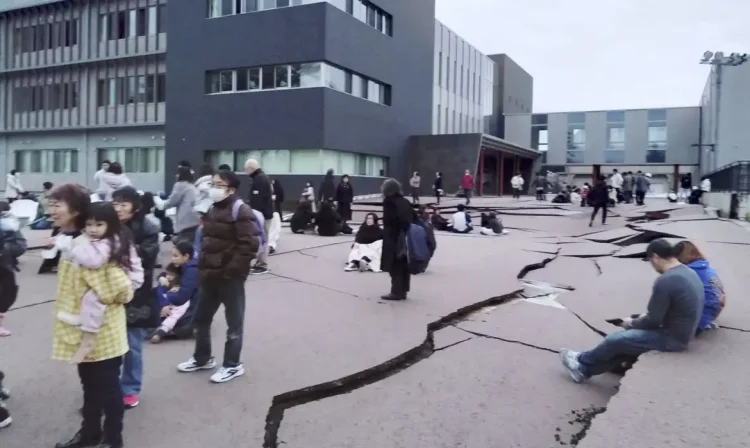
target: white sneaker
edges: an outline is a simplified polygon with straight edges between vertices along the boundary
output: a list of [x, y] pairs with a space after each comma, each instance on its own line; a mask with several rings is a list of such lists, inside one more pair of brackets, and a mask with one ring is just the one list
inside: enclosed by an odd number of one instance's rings
[[562, 349], [559, 353], [560, 359], [563, 365], [575, 383], [579, 383], [583, 382], [586, 378], [584, 374], [580, 370], [580, 364], [578, 361], [578, 357], [580, 353], [567, 349]]
[[350, 263], [345, 267], [345, 271], [348, 272], [355, 271], [358, 269], [355, 263]]
[[187, 362], [180, 363], [177, 367], [178, 371], [186, 373], [194, 372], [200, 370], [208, 370], [213, 369], [217, 366], [214, 358], [212, 358], [205, 364], [201, 365], [196, 362], [195, 358], [191, 357]]
[[210, 378], [212, 382], [217, 383], [224, 383], [229, 381], [237, 377], [242, 376], [245, 372], [243, 364], [239, 364], [238, 366], [234, 367], [222, 367], [214, 374]]

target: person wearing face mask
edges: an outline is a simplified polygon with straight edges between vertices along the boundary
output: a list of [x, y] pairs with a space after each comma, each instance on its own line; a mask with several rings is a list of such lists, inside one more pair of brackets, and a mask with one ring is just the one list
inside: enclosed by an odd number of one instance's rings
[[262, 230], [253, 210], [237, 196], [240, 181], [236, 174], [230, 171], [220, 171], [213, 177], [213, 186], [208, 193], [214, 203], [203, 218], [203, 226], [201, 230], [201, 250], [198, 258], [200, 298], [194, 312], [193, 323], [195, 330], [195, 350], [192, 358], [178, 365], [177, 370], [186, 373], [215, 369], [216, 363], [212, 356], [211, 337], [211, 323], [220, 306], [224, 305], [228, 328], [222, 367], [210, 378], [213, 383], [224, 383], [244, 374], [244, 368], [240, 358], [242, 348], [245, 306], [245, 280], [250, 273], [252, 260], [258, 255]]

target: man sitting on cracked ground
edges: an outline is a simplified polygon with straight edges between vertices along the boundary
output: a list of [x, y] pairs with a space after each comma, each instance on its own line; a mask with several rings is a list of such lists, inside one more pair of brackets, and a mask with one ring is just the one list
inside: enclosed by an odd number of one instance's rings
[[559, 354], [564, 367], [577, 384], [590, 377], [611, 371], [621, 365], [624, 359], [631, 358], [652, 350], [667, 352], [684, 351], [695, 334], [703, 308], [704, 297], [703, 284], [696, 273], [677, 259], [675, 250], [669, 242], [663, 239], [656, 239], [649, 244], [646, 251], [647, 257], [654, 269], [661, 274], [654, 283], [646, 314], [635, 317], [623, 318], [620, 326], [626, 330], [608, 335], [598, 346], [589, 351], [579, 353], [568, 349], [562, 349]]

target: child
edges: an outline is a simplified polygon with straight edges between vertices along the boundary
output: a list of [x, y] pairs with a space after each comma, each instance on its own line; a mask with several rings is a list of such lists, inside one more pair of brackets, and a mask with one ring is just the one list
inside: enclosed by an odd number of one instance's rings
[[18, 287], [15, 274], [18, 270], [18, 263], [17, 259], [26, 251], [27, 243], [20, 231], [20, 224], [17, 218], [8, 212], [10, 208], [8, 202], [0, 202], [0, 337], [7, 337], [11, 335], [10, 331], [4, 328], [4, 323], [5, 313], [9, 310], [16, 300], [18, 293]]
[[157, 298], [160, 302], [162, 323], [152, 336], [150, 342], [156, 344], [160, 343], [169, 334], [176, 330], [176, 327], [183, 327], [191, 322], [196, 302], [195, 298], [198, 288], [198, 262], [194, 257], [194, 247], [190, 242], [182, 240], [172, 249], [171, 262], [167, 267], [165, 274], [159, 277], [159, 284], [157, 288]]
[[[120, 223], [112, 203], [98, 202], [90, 205], [85, 228], [85, 233], [80, 242], [70, 250], [71, 262], [90, 270], [111, 269], [113, 265], [125, 271], [131, 283], [132, 289], [129, 293], [141, 286], [144, 281], [144, 274], [140, 260], [131, 241], [130, 235]], [[83, 296], [80, 303], [79, 315], [62, 312], [58, 313], [58, 319], [67, 324], [80, 327], [82, 331], [81, 342], [78, 350], [70, 361], [74, 365], [84, 361], [94, 348], [96, 336], [104, 321], [104, 314], [108, 306], [101, 302], [98, 293], [93, 289], [89, 289]]]

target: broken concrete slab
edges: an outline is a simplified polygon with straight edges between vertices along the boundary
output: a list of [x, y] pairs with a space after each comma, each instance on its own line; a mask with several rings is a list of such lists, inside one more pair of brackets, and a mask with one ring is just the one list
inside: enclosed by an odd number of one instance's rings
[[624, 247], [613, 256], [620, 258], [641, 258], [645, 257], [648, 243], [638, 243], [636, 244], [632, 244]]
[[612, 244], [603, 243], [587, 242], [588, 243], [563, 245], [561, 247], [560, 256], [573, 257], [593, 257], [608, 256], [613, 254], [621, 248]]
[[623, 227], [618, 228], [614, 228], [582, 236], [587, 240], [602, 243], [613, 243], [616, 241], [639, 234], [639, 232], [629, 228]]
[[452, 326], [448, 326], [446, 327], [434, 332], [433, 336], [434, 350], [442, 350], [473, 338], [473, 336]]
[[575, 288], [582, 286], [598, 275], [595, 265], [591, 260], [573, 257], [558, 257], [554, 261], [549, 263], [542, 269], [532, 271], [524, 278], [527, 280], [549, 283], [557, 285], [566, 285]]
[[[289, 447], [372, 448], [393, 447], [425, 448], [486, 447], [536, 447], [557, 445], [555, 436], [566, 442], [580, 429], [578, 425], [568, 423], [570, 411], [591, 406], [603, 406], [615, 391], [616, 377], [608, 376], [594, 379], [592, 387], [584, 388], [572, 383], [561, 368], [556, 354], [494, 340], [475, 338], [434, 355], [384, 380], [346, 394], [287, 410], [278, 437]], [[522, 358], [524, 363], [513, 363], [508, 360]]]
[[724, 220], [701, 220], [699, 221], [677, 221], [666, 223], [647, 223], [639, 224], [635, 227], [640, 230], [659, 232], [689, 239], [694, 238], [699, 240], [750, 245], [750, 232], [730, 221]]
[[746, 405], [750, 400], [750, 392], [745, 379], [750, 368], [750, 361], [746, 355], [750, 339], [750, 335], [741, 332], [721, 330], [705, 334], [693, 342], [686, 353], [663, 353], [651, 352], [642, 356], [624, 378], [619, 392], [610, 402], [605, 413], [597, 416], [579, 448], [631, 448], [635, 446], [646, 448], [663, 448], [668, 446], [732, 448], [747, 446], [748, 422]]

